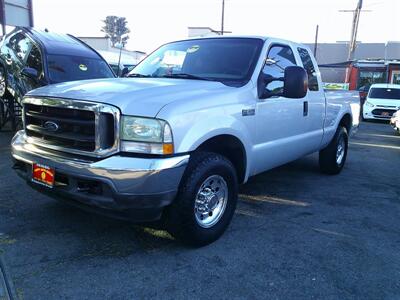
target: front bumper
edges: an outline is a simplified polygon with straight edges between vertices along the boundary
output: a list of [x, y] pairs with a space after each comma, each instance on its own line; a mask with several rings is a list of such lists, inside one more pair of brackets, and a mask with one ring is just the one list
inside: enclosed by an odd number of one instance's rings
[[390, 124], [394, 130], [400, 131], [400, 117], [396, 116], [397, 117], [392, 117], [390, 121]]
[[364, 119], [377, 120], [389, 120], [393, 117], [391, 116], [397, 111], [394, 109], [390, 108], [376, 107], [378, 106], [371, 107], [364, 105], [363, 108], [363, 117]]
[[[132, 218], [136, 221], [145, 221], [158, 219], [164, 207], [172, 203], [176, 195], [178, 187], [189, 159], [189, 155], [184, 155], [165, 158], [143, 158], [115, 155], [98, 161], [84, 159], [43, 149], [27, 142], [24, 131], [18, 131], [12, 141], [12, 154], [14, 161], [14, 170], [34, 188], [58, 199], [63, 199], [70, 203], [92, 211], [97, 209], [101, 213], [119, 216], [123, 218]], [[33, 162], [49, 166], [55, 169], [55, 183], [53, 188], [43, 187], [31, 182], [32, 166]]]

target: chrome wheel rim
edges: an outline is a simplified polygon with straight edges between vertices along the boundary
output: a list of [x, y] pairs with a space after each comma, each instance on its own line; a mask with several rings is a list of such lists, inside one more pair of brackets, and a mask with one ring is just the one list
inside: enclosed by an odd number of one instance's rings
[[342, 163], [345, 153], [345, 143], [344, 138], [341, 138], [338, 144], [336, 154], [336, 161], [337, 165], [340, 165]]
[[205, 180], [201, 185], [197, 193], [195, 201], [194, 211], [196, 220], [199, 225], [204, 228], [209, 228], [215, 225], [220, 220], [223, 215], [226, 208], [227, 203], [228, 199], [228, 187], [226, 182], [221, 176], [217, 175], [212, 175]]

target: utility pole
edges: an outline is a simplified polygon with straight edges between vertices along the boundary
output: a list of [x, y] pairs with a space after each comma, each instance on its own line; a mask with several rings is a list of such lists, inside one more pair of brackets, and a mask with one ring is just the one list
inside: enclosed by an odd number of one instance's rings
[[363, 0], [359, 0], [357, 6], [355, 10], [340, 10], [340, 12], [351, 12], [353, 13], [353, 17], [351, 35], [349, 44], [349, 48], [347, 60], [349, 61], [354, 59], [354, 54], [356, 47], [356, 43], [358, 28], [361, 12], [366, 12], [369, 10], [362, 10], [363, 2]]
[[314, 57], [316, 58], [317, 53], [318, 39], [319, 25], [317, 25], [316, 28], [315, 36], [314, 51]]
[[224, 33], [224, 16], [225, 4], [225, 0], [222, 0], [222, 11], [221, 26], [221, 35], [225, 34]]

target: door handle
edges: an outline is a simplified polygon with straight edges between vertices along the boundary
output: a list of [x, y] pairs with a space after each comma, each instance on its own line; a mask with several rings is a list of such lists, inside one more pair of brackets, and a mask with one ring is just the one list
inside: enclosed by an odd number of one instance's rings
[[308, 101], [304, 101], [303, 104], [303, 116], [308, 116]]

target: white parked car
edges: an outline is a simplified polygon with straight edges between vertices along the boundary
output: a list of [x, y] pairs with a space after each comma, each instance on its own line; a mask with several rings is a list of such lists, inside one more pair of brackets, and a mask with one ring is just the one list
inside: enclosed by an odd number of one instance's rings
[[365, 102], [363, 106], [363, 119], [372, 119], [389, 120], [398, 109], [400, 109], [400, 85], [394, 84], [373, 84], [370, 89]]
[[400, 134], [400, 110], [398, 110], [398, 111], [394, 113], [390, 121], [391, 126]]
[[60, 84], [34, 90], [24, 97], [24, 129], [17, 133], [12, 142], [12, 154], [15, 162], [14, 169], [35, 189], [83, 208], [121, 216], [137, 221], [159, 220], [163, 215], [168, 230], [176, 237], [196, 245], [203, 245], [214, 241], [225, 231], [235, 211], [238, 195], [238, 185], [247, 181], [250, 177], [314, 152], [319, 152], [319, 161], [322, 171], [329, 174], [338, 174], [346, 162], [349, 135], [358, 124], [359, 114], [359, 92], [324, 91], [317, 64], [310, 50], [303, 45], [279, 39], [259, 37], [219, 37], [178, 41], [164, 45], [147, 57], [129, 74], [131, 78], [105, 79]]

